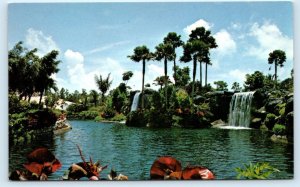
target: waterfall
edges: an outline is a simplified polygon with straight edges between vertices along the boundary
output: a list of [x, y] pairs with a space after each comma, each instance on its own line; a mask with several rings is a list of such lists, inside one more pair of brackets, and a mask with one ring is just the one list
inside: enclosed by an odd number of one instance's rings
[[136, 111], [138, 107], [139, 101], [139, 97], [141, 93], [140, 92], [136, 92], [134, 96], [133, 101], [131, 106], [131, 110], [129, 111]]
[[229, 126], [241, 127], [245, 127], [248, 128], [250, 123], [251, 117], [251, 105], [254, 92], [243, 92], [239, 93], [235, 93], [232, 97], [230, 104], [229, 118], [228, 123]]

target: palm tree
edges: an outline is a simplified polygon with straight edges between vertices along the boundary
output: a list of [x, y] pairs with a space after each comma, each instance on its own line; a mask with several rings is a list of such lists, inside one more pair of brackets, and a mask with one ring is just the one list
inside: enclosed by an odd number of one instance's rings
[[112, 79], [110, 82], [109, 78], [110, 80], [110, 72], [107, 77], [104, 79], [103, 80], [102, 75], [99, 75], [99, 78], [96, 74], [95, 77], [95, 81], [97, 86], [101, 93], [102, 104], [104, 101], [105, 93], [108, 91], [112, 83]]
[[53, 50], [47, 54], [40, 59], [40, 63], [39, 67], [38, 76], [36, 83], [36, 90], [40, 92], [40, 96], [39, 105], [41, 104], [41, 101], [44, 93], [47, 89], [56, 87], [55, 86], [55, 83], [51, 76], [53, 73], [57, 73], [59, 70], [57, 67], [60, 62], [61, 61], [56, 60], [57, 56], [58, 56], [59, 52], [55, 50]]
[[206, 56], [203, 60], [203, 61], [205, 64], [205, 87], [207, 87], [207, 69], [208, 65], [212, 65], [212, 64], [210, 60], [209, 56]]
[[172, 45], [168, 43], [164, 44], [165, 43], [160, 43], [159, 45], [154, 48], [156, 48], [155, 55], [155, 59], [159, 61], [163, 59], [164, 61], [164, 75], [165, 93], [165, 107], [167, 108], [168, 99], [167, 92], [168, 79], [167, 70], [167, 62], [172, 60], [173, 58], [173, 49]]
[[183, 50], [183, 55], [180, 60], [184, 62], [191, 62], [189, 61], [193, 60], [193, 73], [192, 88], [192, 92], [191, 96], [193, 101], [194, 94], [195, 80], [197, 64], [197, 61], [201, 60], [202, 62], [202, 58], [207, 54], [208, 48], [206, 44], [202, 41], [198, 40], [190, 40], [192, 41], [188, 41], [185, 45], [183, 45], [184, 52]]
[[183, 45], [184, 44], [182, 40], [180, 39], [181, 37], [181, 35], [177, 35], [177, 33], [175, 32], [169, 32], [167, 36], [164, 39], [164, 44], [168, 44], [167, 43], [171, 45], [173, 49], [173, 56], [174, 64], [173, 68], [174, 72], [174, 76], [175, 86], [176, 84], [177, 79], [176, 76], [176, 51], [175, 51], [177, 47], [179, 47]]
[[126, 86], [129, 80], [133, 75], [133, 72], [131, 71], [126, 71], [128, 72], [124, 72], [122, 78], [122, 80], [126, 82], [125, 84]]
[[269, 54], [268, 62], [269, 64], [273, 64], [274, 62], [275, 70], [275, 75], [274, 73], [275, 79], [275, 89], [277, 86], [277, 66], [283, 67], [283, 64], [286, 60], [286, 55], [284, 51], [280, 50], [275, 50]]
[[94, 103], [95, 108], [96, 107], [98, 100], [98, 94], [96, 90], [91, 90], [90, 92], [91, 102]]
[[[160, 89], [162, 89], [162, 87], [165, 83], [164, 84], [165, 80], [165, 77], [164, 76], [160, 76], [155, 79], [153, 84], [157, 86], [160, 86]], [[167, 77], [168, 83], [172, 83], [171, 82], [169, 78], [169, 76]]]
[[143, 110], [144, 106], [144, 85], [145, 67], [146, 61], [148, 61], [153, 58], [153, 55], [145, 45], [141, 46], [139, 46], [134, 49], [134, 54], [127, 57], [129, 58], [133, 61], [136, 62], [140, 62], [141, 60], [143, 64], [141, 65], [143, 66], [142, 69], [142, 105], [141, 107]]
[[217, 47], [217, 45], [213, 36], [211, 36], [211, 32], [203, 27], [198, 27], [194, 30], [193, 30], [189, 36], [189, 41], [201, 41], [205, 44], [207, 49], [202, 55], [203, 56], [198, 56], [198, 60], [200, 64], [200, 80], [199, 78], [200, 83], [200, 87], [202, 87], [202, 62], [209, 57], [209, 50]]

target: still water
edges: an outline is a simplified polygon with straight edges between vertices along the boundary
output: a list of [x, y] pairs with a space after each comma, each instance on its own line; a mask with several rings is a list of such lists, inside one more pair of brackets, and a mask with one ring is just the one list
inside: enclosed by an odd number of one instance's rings
[[127, 175], [130, 180], [148, 180], [150, 168], [154, 160], [160, 155], [169, 155], [174, 157], [181, 161], [183, 168], [189, 164], [206, 166], [215, 173], [217, 179], [236, 179], [235, 167], [243, 167], [243, 163], [256, 162], [268, 162], [274, 167], [282, 171], [271, 176], [271, 178], [278, 179], [289, 179], [293, 178], [293, 144], [280, 144], [274, 143], [269, 139], [270, 134], [257, 130], [233, 129], [182, 129], [178, 128], [166, 129], [157, 129], [128, 127], [122, 124], [104, 123], [89, 121], [70, 121], [73, 129], [61, 135], [57, 135], [53, 137], [45, 135], [38, 137], [36, 141], [26, 145], [10, 147], [9, 156], [9, 170], [22, 168], [22, 164], [26, 162], [26, 155], [35, 148], [43, 146], [48, 147], [62, 163], [62, 168], [50, 176], [48, 180], [60, 180], [60, 178], [72, 163], [80, 162], [81, 160], [76, 144], [79, 144], [87, 161], [90, 155], [94, 162], [99, 159], [102, 165], [108, 165], [108, 169], [104, 170], [101, 174], [101, 178], [105, 178], [112, 167], [119, 173]]

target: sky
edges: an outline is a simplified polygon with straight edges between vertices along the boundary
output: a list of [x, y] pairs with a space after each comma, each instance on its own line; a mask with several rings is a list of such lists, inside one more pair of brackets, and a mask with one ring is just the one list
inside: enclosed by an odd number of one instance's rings
[[[132, 71], [134, 75], [127, 84], [134, 90], [141, 90], [142, 82], [142, 64], [131, 61], [127, 56], [133, 54], [133, 49], [138, 46], [146, 45], [151, 51], [155, 51], [155, 46], [162, 42], [164, 37], [170, 32], [176, 32], [184, 42], [188, 40], [189, 33], [197, 27], [202, 26], [211, 31], [219, 48], [211, 50], [211, 61], [213, 65], [208, 67], [208, 82], [214, 87], [213, 81], [224, 80], [230, 89], [233, 82], [238, 82], [242, 86], [245, 80], [245, 75], [253, 73], [258, 70], [266, 74], [274, 74], [274, 66], [268, 64], [268, 54], [277, 48], [286, 52], [287, 60], [282, 68], [278, 70], [279, 81], [288, 78], [293, 67], [293, 8], [290, 2], [206, 2], [148, 3], [141, 3], [42, 3], [8, 4], [8, 49], [12, 48], [18, 41], [23, 41], [27, 49], [38, 48], [38, 55], [42, 56], [54, 49], [59, 51], [59, 72], [53, 76], [59, 89], [63, 87], [70, 91], [86, 89], [86, 90], [97, 89], [94, 79], [95, 75], [101, 75], [105, 77], [110, 73], [113, 81], [111, 88], [117, 87], [122, 81], [122, 74], [127, 71]], [[164, 74], [163, 62], [155, 61], [148, 61], [146, 65], [145, 84], [149, 82], [152, 88], [157, 89], [152, 83], [155, 78]], [[192, 76], [192, 63], [182, 63], [178, 61], [177, 64], [181, 67], [189, 66]], [[168, 65], [168, 75], [173, 74], [171, 61]], [[182, 49], [177, 49], [177, 56], [182, 56]], [[199, 63], [198, 65], [196, 79], [199, 80]]]

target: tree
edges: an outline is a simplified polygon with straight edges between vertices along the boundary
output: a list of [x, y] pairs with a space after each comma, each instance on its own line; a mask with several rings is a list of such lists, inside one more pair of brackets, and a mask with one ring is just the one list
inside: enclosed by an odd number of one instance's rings
[[66, 99], [66, 97], [65, 92], [66, 92], [64, 88], [61, 88], [60, 93], [60, 98], [62, 99]]
[[207, 53], [208, 49], [207, 45], [202, 41], [196, 40], [192, 40], [183, 45], [184, 52], [183, 50], [183, 56], [179, 59], [184, 62], [191, 62], [189, 61], [193, 60], [193, 70], [192, 87], [192, 91], [191, 95], [192, 99], [194, 97], [195, 77], [196, 75], [197, 61], [204, 57]]
[[139, 62], [142, 61], [142, 102], [141, 107], [143, 110], [144, 106], [144, 85], [145, 67], [146, 61], [148, 61], [153, 58], [153, 55], [146, 46], [142, 45], [144, 46], [139, 46], [134, 49], [134, 51], [133, 55], [129, 55], [128, 58], [135, 62]]
[[102, 75], [99, 75], [99, 78], [96, 74], [95, 77], [95, 81], [98, 88], [102, 94], [101, 93], [102, 104], [104, 101], [105, 93], [108, 91], [112, 83], [113, 82], [109, 80], [110, 78], [110, 72], [107, 77], [104, 79], [103, 80]]
[[[157, 86], [160, 86], [160, 89], [162, 89], [162, 87], [165, 83], [164, 84], [165, 78], [165, 76], [160, 76], [155, 79], [153, 84]], [[168, 78], [170, 77], [167, 77], [168, 83], [171, 83], [170, 79]]]
[[167, 90], [168, 81], [167, 68], [167, 62], [172, 60], [174, 55], [173, 49], [172, 45], [168, 43], [164, 44], [165, 43], [160, 43], [159, 45], [154, 48], [156, 48], [155, 55], [155, 59], [159, 61], [163, 59], [164, 61], [164, 74], [163, 79], [164, 77], [165, 91], [165, 107], [167, 108], [168, 99]]
[[242, 90], [242, 86], [241, 88], [238, 82], [234, 82], [232, 85], [231, 89], [236, 92], [240, 92]]
[[189, 83], [190, 79], [190, 75], [189, 74], [190, 70], [188, 66], [181, 68], [179, 66], [175, 66], [176, 71], [175, 69], [174, 73], [176, 73], [177, 80], [176, 85], [180, 87], [184, 87], [185, 86]]
[[128, 72], [124, 72], [123, 75], [122, 80], [126, 82], [126, 84], [125, 82], [126, 86], [129, 80], [133, 75], [133, 72], [131, 71], [126, 71]]
[[286, 55], [284, 51], [280, 50], [275, 50], [269, 54], [268, 62], [269, 64], [273, 64], [274, 62], [275, 72], [274, 76], [275, 78], [275, 89], [277, 86], [277, 66], [283, 67], [283, 64], [286, 60]]
[[81, 101], [85, 107], [86, 105], [87, 107], [87, 94], [86, 89], [82, 89], [81, 97]]
[[173, 75], [175, 83], [176, 86], [177, 79], [176, 74], [177, 76], [176, 71], [176, 48], [177, 48], [183, 45], [184, 44], [182, 40], [180, 39], [181, 37], [181, 35], [177, 35], [177, 33], [173, 32], [169, 32], [167, 36], [164, 39], [164, 44], [170, 44], [172, 46], [173, 52], [173, 56], [174, 64], [173, 69], [174, 73]]
[[205, 85], [207, 85], [207, 65], [211, 64], [209, 57], [209, 50], [215, 48], [219, 46], [217, 45], [214, 37], [212, 36], [211, 35], [211, 31], [207, 30], [203, 27], [199, 27], [197, 28], [191, 32], [189, 41], [193, 41], [195, 40], [202, 41], [205, 45], [206, 43], [206, 49], [202, 55], [197, 57], [200, 64], [200, 80], [199, 78], [200, 83], [200, 87], [202, 87], [202, 63], [203, 61], [206, 65], [206, 80]]
[[222, 81], [215, 81], [214, 83], [216, 86], [216, 90], [219, 91], [227, 91], [228, 90], [227, 87], [228, 86], [226, 82]]
[[40, 59], [40, 63], [38, 76], [36, 81], [36, 85], [35, 86], [38, 92], [40, 92], [40, 96], [39, 105], [41, 104], [41, 99], [42, 101], [43, 93], [48, 89], [57, 87], [56, 86], [54, 81], [51, 77], [51, 75], [58, 72], [59, 71], [58, 67], [58, 63], [59, 65], [60, 61], [55, 59], [58, 57], [59, 52], [55, 50], [52, 50], [52, 51], [48, 53]]
[[262, 72], [258, 71], [256, 71], [252, 74], [246, 74], [246, 80], [244, 86], [246, 91], [253, 91], [257, 89], [265, 87], [264, 86], [264, 81], [265, 77]]
[[96, 90], [91, 90], [90, 93], [90, 99], [91, 97], [90, 101], [94, 104], [95, 108], [97, 105], [99, 95], [98, 94]]

